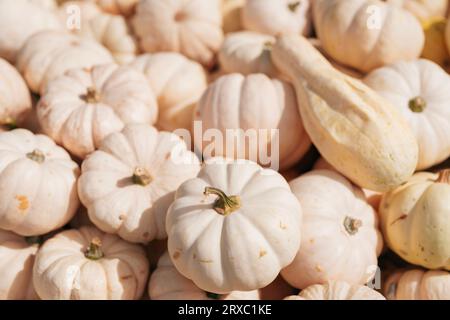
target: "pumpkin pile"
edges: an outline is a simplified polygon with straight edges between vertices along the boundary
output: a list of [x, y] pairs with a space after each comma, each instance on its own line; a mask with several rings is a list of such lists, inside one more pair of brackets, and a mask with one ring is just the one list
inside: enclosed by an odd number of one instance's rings
[[450, 299], [450, 49], [450, 24], [445, 0], [77, 0], [0, 0], [0, 299], [134, 299], [319, 300]]

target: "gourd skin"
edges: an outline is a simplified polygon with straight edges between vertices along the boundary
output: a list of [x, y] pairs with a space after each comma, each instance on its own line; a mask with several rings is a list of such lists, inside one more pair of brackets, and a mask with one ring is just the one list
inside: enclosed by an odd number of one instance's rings
[[17, 235], [11, 232], [0, 230], [0, 300], [34, 300], [38, 298], [32, 284], [32, 272], [35, 256], [38, 249], [38, 244], [28, 244], [23, 237]]
[[429, 271], [418, 269], [413, 269], [409, 270], [399, 270], [390, 275], [383, 287], [383, 292], [388, 300], [450, 300], [450, 273], [442, 270], [438, 271], [434, 270]]
[[158, 100], [159, 116], [156, 125], [160, 130], [172, 131], [180, 128], [191, 129], [195, 105], [202, 95], [207, 86], [206, 73], [200, 64], [187, 58], [181, 54], [174, 52], [161, 52], [159, 53], [142, 55], [136, 58], [130, 65], [145, 74]]
[[[45, 242], [37, 254], [33, 270], [33, 284], [40, 298], [44, 300], [121, 300], [138, 299], [142, 296], [147, 282], [149, 265], [143, 248], [137, 245], [128, 243], [113, 235], [103, 233], [93, 227], [81, 227], [83, 228], [64, 231]], [[92, 244], [98, 245], [97, 251], [88, 252]], [[93, 258], [88, 258], [89, 252]]]
[[76, 156], [83, 159], [97, 148], [102, 140], [111, 133], [121, 131], [127, 123], [144, 123], [153, 124], [157, 118], [157, 101], [144, 75], [128, 66], [118, 66], [114, 64], [105, 64], [96, 66], [91, 69], [72, 69], [62, 76], [49, 83], [37, 107], [38, 118], [44, 132]]
[[95, 65], [112, 63], [113, 59], [109, 52], [102, 46], [95, 41], [86, 39], [82, 39], [74, 35], [60, 31], [42, 31], [31, 36], [26, 42], [19, 52], [17, 57], [16, 66], [26, 81], [31, 91], [42, 94], [46, 88], [48, 82], [62, 75], [68, 70], [76, 68], [90, 68]]
[[419, 156], [417, 170], [425, 169], [442, 162], [450, 156], [450, 109], [447, 104], [450, 99], [450, 76], [435, 63], [422, 59], [410, 61], [403, 61], [374, 70], [364, 79], [365, 83], [392, 104], [408, 122], [416, 137], [419, 148]]
[[5, 59], [12, 63], [15, 62], [17, 54], [22, 46], [31, 35], [44, 30], [61, 30], [62, 26], [59, 21], [57, 15], [48, 8], [46, 8], [42, 0], [37, 1], [23, 0], [2, 0], [0, 3], [0, 57]]
[[[195, 120], [201, 121], [203, 130], [214, 129], [219, 130], [223, 135], [223, 146], [215, 140], [209, 141], [196, 139], [195, 144], [198, 150], [202, 151], [205, 158], [212, 156], [224, 156], [232, 158], [242, 158], [258, 161], [261, 165], [274, 167], [278, 165], [281, 170], [291, 167], [300, 160], [310, 147], [310, 140], [304, 129], [298, 109], [295, 92], [290, 84], [284, 81], [276, 79], [271, 79], [262, 74], [253, 74], [246, 76], [236, 73], [222, 76], [207, 88], [196, 107]], [[268, 154], [272, 144], [276, 146], [277, 138], [279, 149], [278, 160], [272, 153], [271, 163], [263, 163], [269, 161], [263, 158]], [[257, 138], [244, 140], [247, 129]], [[227, 131], [231, 130], [238, 138], [227, 139]], [[265, 134], [259, 134], [259, 130], [267, 130]], [[269, 130], [278, 130], [275, 134]]]
[[49, 137], [42, 135], [35, 135], [26, 129], [16, 129], [9, 132], [0, 133], [0, 151], [2, 155], [0, 159], [0, 228], [25, 236], [32, 236], [41, 235], [64, 226], [74, 215], [79, 205], [76, 189], [76, 182], [79, 175], [79, 169], [77, 164], [71, 160], [69, 154], [62, 148], [56, 145]]
[[417, 165], [418, 153], [418, 145], [410, 127], [387, 101], [358, 80], [347, 76], [335, 70], [325, 58], [304, 38], [294, 35], [280, 36], [272, 50], [272, 59], [280, 71], [292, 81], [296, 90], [300, 113], [307, 132], [312, 141], [324, 158], [336, 169], [361, 187], [376, 191], [386, 191], [406, 181], [413, 173]]
[[378, 67], [398, 61], [415, 59], [419, 57], [424, 45], [424, 34], [419, 21], [410, 13], [400, 7], [377, 0], [315, 0], [313, 7], [313, 16], [318, 37], [327, 53], [338, 62], [355, 68], [363, 72], [369, 72]]
[[159, 260], [157, 269], [152, 274], [149, 283], [148, 291], [149, 297], [153, 300], [237, 300], [260, 300], [259, 290], [255, 290], [246, 292], [242, 291], [236, 291], [223, 295], [211, 295], [197, 287], [192, 281], [182, 276], [174, 266], [170, 258], [170, 256], [167, 251]]
[[162, 0], [143, 0], [138, 3], [136, 15], [133, 18], [132, 22], [135, 32], [139, 39], [141, 49], [145, 52], [155, 52], [170, 51], [179, 52], [183, 54], [188, 58], [196, 61], [208, 68], [212, 67], [215, 62], [215, 56], [223, 40], [221, 5], [221, 0], [174, 0], [170, 1]]
[[450, 270], [450, 209], [448, 205], [448, 200], [450, 196], [450, 188], [447, 170], [440, 175], [424, 172], [415, 174], [407, 183], [383, 195], [380, 210], [381, 223], [383, 234], [389, 248], [407, 262], [430, 269], [443, 269]]
[[[177, 191], [175, 199], [168, 212], [166, 222], [166, 228], [168, 235], [168, 250], [175, 266], [182, 275], [190, 279], [201, 289], [219, 294], [234, 291], [249, 291], [265, 287], [276, 278], [280, 270], [291, 262], [300, 244], [301, 206], [291, 192], [287, 183], [282, 176], [270, 169], [263, 169], [254, 162], [243, 160], [233, 161], [220, 158], [209, 159], [196, 178], [186, 181]], [[206, 187], [217, 188], [233, 199], [236, 194], [235, 202], [231, 207], [227, 199], [223, 206], [224, 210], [220, 210], [220, 198], [212, 194], [205, 196]]]
[[286, 300], [385, 300], [385, 298], [378, 292], [364, 285], [352, 285], [343, 281], [332, 281], [322, 285], [318, 284], [312, 285], [301, 291], [298, 296], [291, 296], [284, 299]]
[[[127, 241], [139, 243], [147, 243], [152, 240], [166, 238], [165, 225], [165, 216], [168, 208], [173, 201], [174, 193], [181, 183], [196, 176], [200, 168], [200, 163], [195, 154], [187, 150], [186, 144], [177, 135], [167, 132], [159, 132], [153, 127], [143, 124], [129, 124], [119, 133], [113, 133], [103, 140], [98, 150], [91, 154], [82, 164], [82, 173], [78, 185], [78, 190], [82, 203], [87, 207], [90, 220], [103, 231], [117, 234]], [[136, 170], [142, 171], [140, 175]]]
[[301, 231], [302, 239], [300, 248], [293, 262], [280, 272], [284, 279], [292, 286], [302, 289], [314, 284], [322, 284], [335, 280], [345, 281], [351, 284], [364, 284], [371, 280], [377, 267], [377, 257], [380, 253], [382, 246], [381, 234], [378, 229], [377, 215], [372, 207], [368, 204], [362, 191], [336, 172], [328, 170], [316, 170], [308, 173], [290, 182], [290, 187], [302, 206], [303, 218]]
[[0, 58], [0, 125], [15, 125], [18, 123], [22, 123], [30, 112], [32, 107], [32, 103], [30, 93], [24, 80], [14, 67], [4, 60]]

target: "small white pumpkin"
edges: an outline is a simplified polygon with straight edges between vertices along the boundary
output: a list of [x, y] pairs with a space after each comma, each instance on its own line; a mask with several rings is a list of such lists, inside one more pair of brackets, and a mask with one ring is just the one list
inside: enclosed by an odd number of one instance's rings
[[109, 50], [117, 63], [124, 64], [131, 62], [135, 57], [138, 51], [137, 44], [133, 36], [125, 18], [119, 15], [115, 15], [102, 12], [101, 9], [92, 2], [68, 1], [59, 10], [64, 21], [68, 20], [73, 13], [69, 9], [75, 5], [79, 6], [81, 15], [80, 28], [74, 26], [70, 26], [73, 33], [84, 38], [95, 40]]
[[245, 29], [258, 32], [265, 33], [271, 35], [278, 35], [288, 33], [295, 33], [307, 36], [311, 31], [312, 27], [311, 16], [311, 0], [305, 0], [247, 0], [242, 10], [242, 21]]
[[46, 7], [42, 0], [38, 1], [22, 0], [0, 0], [0, 56], [11, 62], [15, 62], [16, 56], [21, 47], [29, 37], [38, 32], [49, 29], [54, 30], [61, 30], [62, 26], [55, 12], [53, 12]]
[[322, 285], [318, 284], [312, 285], [301, 291], [298, 296], [290, 296], [284, 299], [286, 300], [385, 300], [385, 297], [376, 291], [366, 286], [352, 284], [342, 281], [332, 281]]
[[32, 300], [37, 299], [37, 295], [34, 290], [32, 283], [32, 272], [35, 256], [38, 250], [39, 243], [35, 243], [36, 237], [26, 238], [19, 236], [11, 232], [5, 231], [0, 229], [0, 300]]
[[425, 172], [417, 173], [404, 184], [389, 192], [384, 194], [380, 206], [380, 215], [383, 234], [389, 248], [397, 254], [404, 260], [410, 263], [422, 266], [429, 269], [443, 269], [450, 270], [450, 207], [448, 201], [450, 197], [450, 170], [444, 170], [437, 174]]
[[154, 239], [162, 239], [166, 237], [165, 228], [165, 214], [173, 200], [176, 189], [186, 180], [195, 177], [200, 169], [200, 163], [196, 155], [187, 149], [184, 141], [176, 135], [168, 132], [159, 132], [154, 128], [145, 124], [130, 124], [124, 128], [121, 133], [113, 133], [103, 140], [98, 150], [91, 154], [82, 164], [82, 173], [78, 185], [78, 192], [83, 205], [87, 208], [90, 219], [98, 227], [105, 232], [117, 234], [127, 241], [147, 243]]
[[58, 146], [49, 138], [43, 135], [35, 135], [26, 129], [17, 129], [12, 131], [0, 133], [0, 228], [11, 231], [24, 236], [30, 236], [41, 235], [57, 229], [66, 224], [74, 215], [79, 205], [76, 187], [76, 181], [79, 175], [78, 165], [72, 161], [68, 153], [62, 148]]
[[157, 268], [151, 275], [148, 288], [149, 297], [153, 300], [260, 300], [260, 294], [258, 290], [243, 292], [245, 291], [234, 291], [228, 294], [221, 295], [213, 293], [207, 292], [199, 288], [190, 280], [181, 275], [174, 266], [170, 258], [170, 256], [167, 251], [159, 260]]
[[232, 33], [226, 36], [219, 53], [219, 60], [222, 70], [227, 73], [240, 73], [244, 75], [255, 73], [263, 73], [271, 77], [277, 76], [278, 72], [272, 62], [270, 55], [272, 45], [275, 43], [275, 38], [269, 35], [246, 31]]
[[448, 0], [388, 0], [386, 1], [395, 4], [402, 7], [410, 12], [423, 22], [431, 18], [444, 17], [446, 16], [448, 5]]
[[130, 17], [131, 16], [135, 13], [135, 8], [139, 1], [140, 0], [95, 0], [100, 7], [106, 12], [117, 15], [122, 15], [126, 17]]
[[35, 290], [41, 299], [48, 300], [121, 300], [138, 299], [142, 296], [147, 282], [149, 265], [143, 248], [138, 245], [128, 243], [113, 235], [103, 233], [93, 227], [83, 227], [78, 230], [74, 229], [61, 232], [44, 243], [37, 253], [33, 270], [33, 282]]
[[49, 83], [37, 107], [37, 115], [43, 131], [77, 157], [82, 158], [96, 149], [100, 144], [101, 140], [111, 133], [121, 131], [126, 123], [144, 123], [153, 124], [157, 118], [157, 104], [156, 99], [148, 82], [144, 75], [130, 67], [110, 64], [96, 66], [91, 69], [72, 69], [62, 76], [57, 78]]
[[67, 70], [75, 68], [88, 68], [98, 64], [112, 63], [113, 59], [109, 52], [95, 41], [81, 38], [72, 34], [60, 31], [42, 31], [30, 37], [26, 42], [19, 52], [17, 57], [16, 66], [26, 81], [29, 87], [33, 92], [42, 94], [48, 82], [64, 74]]
[[179, 128], [191, 129], [195, 105], [200, 98], [207, 86], [206, 74], [201, 65], [185, 57], [181, 54], [174, 52], [163, 52], [152, 54], [145, 54], [140, 56], [133, 62], [130, 65], [145, 74], [158, 100], [159, 112], [159, 116], [156, 126], [163, 130], [172, 131]]
[[361, 189], [353, 185], [346, 179], [336, 172], [327, 170], [316, 170], [308, 173], [290, 182], [291, 189], [301, 203], [303, 212], [303, 221], [301, 230], [302, 242], [300, 249], [294, 261], [281, 272], [285, 280], [294, 287], [302, 289], [314, 284], [323, 284], [329, 281], [339, 280], [348, 282], [352, 284], [364, 284], [371, 280], [375, 274], [377, 266], [377, 257], [380, 253], [382, 246], [382, 239], [378, 227], [377, 215], [374, 210], [367, 202]]
[[374, 70], [364, 79], [365, 83], [379, 94], [387, 99], [402, 115], [408, 121], [416, 137], [419, 148], [419, 156], [417, 170], [426, 169], [447, 159], [450, 155], [450, 76], [436, 64], [428, 60], [420, 59], [412, 61], [402, 61]]
[[18, 123], [22, 123], [31, 111], [32, 103], [30, 93], [24, 80], [14, 67], [4, 60], [0, 58], [0, 126], [16, 125]]
[[170, 1], [162, 0], [143, 0], [138, 3], [136, 15], [132, 19], [135, 32], [140, 40], [141, 49], [147, 52], [172, 51], [179, 52], [209, 68], [213, 66], [215, 62], [215, 55], [219, 49], [223, 39], [221, 7], [221, 0], [174, 0]]
[[[276, 169], [284, 170], [295, 164], [308, 150], [311, 144], [310, 140], [304, 129], [298, 108], [296, 97], [293, 87], [285, 81], [269, 78], [263, 74], [253, 74], [246, 76], [236, 73], [221, 77], [209, 86], [198, 103], [194, 119], [201, 122], [203, 131], [210, 129], [219, 130], [223, 137], [221, 141], [214, 140], [207, 142], [208, 135], [195, 139], [195, 145], [203, 154], [205, 158], [213, 156], [223, 156], [240, 159], [245, 158]], [[264, 159], [273, 145], [276, 147], [278, 142], [278, 160], [273, 153], [271, 159]], [[260, 130], [267, 130], [261, 134]]]
[[413, 269], [409, 270], [398, 270], [388, 277], [384, 285], [383, 291], [387, 299], [392, 300], [450, 300], [450, 273], [447, 271]]
[[368, 72], [378, 67], [401, 60], [415, 59], [419, 57], [424, 45], [424, 33], [419, 21], [410, 13], [398, 6], [378, 0], [315, 0], [313, 5], [314, 21], [318, 37], [328, 55], [338, 62], [355, 68], [363, 72]]
[[177, 270], [185, 277], [192, 280], [198, 287], [206, 291], [220, 294], [235, 291], [250, 291], [267, 286], [276, 278], [282, 268], [291, 263], [300, 244], [301, 207], [283, 177], [272, 169], [264, 169], [255, 163], [247, 160], [230, 160], [222, 158], [213, 158], [206, 162], [197, 178], [186, 181], [177, 189], [175, 200], [167, 213], [166, 228], [168, 235], [168, 251]]

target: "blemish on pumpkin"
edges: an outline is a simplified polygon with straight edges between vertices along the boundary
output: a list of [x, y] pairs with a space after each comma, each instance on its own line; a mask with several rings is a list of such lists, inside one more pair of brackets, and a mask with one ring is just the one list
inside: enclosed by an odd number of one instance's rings
[[259, 258], [261, 258], [267, 254], [267, 251], [263, 250], [260, 250], [259, 254]]
[[312, 244], [316, 241], [314, 240], [316, 239], [312, 238], [308, 240], [310, 241], [309, 242]]
[[401, 220], [403, 220], [407, 218], [407, 216], [408, 215], [404, 214], [402, 215], [398, 218], [394, 220], [391, 224], [391, 226]]
[[200, 263], [213, 263], [213, 261], [211, 260], [199, 260]]
[[126, 215], [127, 214], [123, 214], [119, 215], [119, 220], [123, 221], [124, 219], [125, 221]]
[[132, 278], [132, 275], [125, 275], [127, 276], [122, 276], [121, 278], [122, 280], [126, 280]]
[[279, 227], [284, 230], [287, 229], [287, 226], [280, 221]]
[[14, 198], [19, 201], [18, 209], [21, 211], [24, 211], [28, 209], [29, 207], [29, 202], [27, 197], [23, 195], [18, 195]]
[[178, 251], [173, 254], [173, 259], [178, 259], [180, 257], [181, 253]]
[[323, 270], [320, 265], [316, 265], [315, 267], [316, 271], [320, 272], [324, 271]]
[[171, 153], [170, 152], [166, 154], [165, 159], [165, 160], [169, 160], [171, 157]]

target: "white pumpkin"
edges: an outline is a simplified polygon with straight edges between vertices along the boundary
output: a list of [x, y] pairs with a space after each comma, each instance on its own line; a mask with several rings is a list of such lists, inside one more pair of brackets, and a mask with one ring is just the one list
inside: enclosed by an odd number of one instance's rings
[[159, 112], [159, 117], [156, 126], [163, 130], [172, 131], [179, 128], [190, 129], [192, 124], [194, 108], [207, 86], [206, 74], [201, 65], [189, 59], [178, 53], [172, 52], [163, 52], [152, 54], [145, 54], [140, 56], [133, 62], [130, 65], [145, 74], [158, 100]]
[[343, 281], [332, 281], [322, 285], [318, 284], [312, 285], [301, 291], [301, 293], [297, 296], [291, 296], [284, 299], [286, 300], [385, 300], [385, 297], [376, 291], [366, 286], [347, 283]]
[[374, 70], [364, 80], [366, 84], [388, 100], [403, 116], [409, 123], [417, 139], [419, 150], [418, 170], [426, 169], [447, 159], [450, 155], [450, 76], [436, 64], [428, 60], [420, 59], [413, 61], [403, 61]]
[[63, 29], [56, 14], [44, 5], [43, 1], [17, 0], [0, 0], [0, 56], [11, 62], [15, 61], [18, 51], [28, 38], [37, 32], [49, 29], [54, 30]]
[[167, 213], [166, 228], [168, 235], [168, 251], [177, 270], [185, 277], [192, 280], [198, 287], [206, 291], [220, 294], [235, 291], [250, 291], [265, 287], [275, 279], [282, 268], [291, 262], [300, 245], [301, 206], [291, 191], [287, 183], [281, 175], [270, 169], [264, 169], [255, 163], [247, 160], [229, 160], [222, 158], [213, 158], [206, 162], [197, 178], [186, 181], [177, 189], [175, 200]]
[[[298, 108], [296, 97], [293, 87], [285, 81], [269, 78], [263, 74], [253, 74], [246, 76], [236, 73], [221, 77], [208, 87], [198, 104], [195, 115], [195, 120], [200, 121], [204, 132], [209, 129], [218, 130], [222, 135], [222, 140], [209, 139], [207, 133], [198, 139], [194, 128], [195, 145], [203, 154], [206, 159], [212, 156], [223, 156], [240, 159], [244, 158], [257, 161], [262, 165], [283, 170], [292, 166], [307, 152], [311, 144], [310, 140], [304, 129]], [[278, 155], [271, 154], [271, 159], [266, 159], [269, 150], [275, 148]]]
[[122, 15], [126, 17], [129, 17], [133, 15], [135, 11], [135, 8], [139, 0], [95, 0], [98, 5], [106, 12], [117, 15]]
[[137, 245], [128, 243], [113, 235], [103, 233], [93, 227], [81, 227], [83, 228], [63, 231], [45, 242], [37, 253], [33, 270], [33, 282], [35, 290], [41, 299], [48, 300], [120, 300], [139, 299], [144, 292], [148, 276], [148, 262], [143, 248]]
[[32, 103], [30, 93], [25, 82], [17, 70], [6, 61], [0, 58], [0, 126], [16, 125], [18, 123], [22, 123], [31, 111]]
[[242, 291], [234, 291], [229, 294], [221, 295], [207, 292], [199, 288], [190, 280], [181, 275], [174, 266], [167, 251], [160, 259], [156, 270], [152, 274], [150, 278], [148, 290], [149, 297], [153, 300], [260, 300], [259, 290], [255, 290], [246, 292]]
[[412, 270], [398, 270], [389, 276], [384, 285], [383, 291], [387, 299], [392, 300], [450, 300], [450, 274], [448, 271], [434, 270], [410, 269]]
[[69, 154], [62, 148], [58, 146], [49, 138], [43, 135], [35, 135], [26, 129], [18, 129], [0, 134], [0, 228], [11, 231], [24, 236], [34, 236], [44, 234], [62, 227], [73, 217], [79, 205], [76, 187], [76, 183], [79, 173], [78, 165], [70, 159]]
[[120, 67], [114, 64], [98, 65], [90, 69], [72, 69], [62, 76], [50, 82], [43, 94], [37, 108], [38, 118], [44, 132], [76, 156], [82, 158], [96, 149], [100, 144], [101, 140], [111, 133], [121, 131], [126, 123], [144, 123], [153, 124], [157, 118], [157, 104], [156, 99], [147, 80], [144, 75], [130, 67], [126, 66]]
[[35, 237], [27, 239], [8, 231], [0, 230], [0, 300], [31, 300], [38, 299], [32, 284], [32, 272], [35, 256], [39, 246], [39, 243], [34, 243]]
[[113, 58], [106, 49], [93, 40], [83, 39], [74, 35], [65, 32], [53, 31], [44, 31], [31, 36], [26, 42], [19, 52], [17, 57], [16, 66], [26, 81], [29, 87], [33, 92], [42, 94], [48, 82], [63, 74], [68, 70], [75, 68], [88, 68], [98, 64], [104, 64], [113, 62]]
[[450, 170], [442, 170], [437, 174], [426, 172], [417, 173], [404, 184], [389, 192], [384, 194], [380, 206], [380, 219], [384, 238], [389, 248], [406, 261], [413, 264], [422, 266], [428, 269], [445, 269], [450, 271], [450, 208], [448, 202], [450, 195]]
[[213, 66], [215, 62], [215, 55], [219, 49], [223, 39], [223, 32], [221, 28], [222, 17], [221, 12], [221, 0], [174, 0], [170, 1], [162, 0], [143, 0], [138, 3], [136, 15], [133, 18], [133, 24], [136, 35], [140, 38], [140, 44], [142, 49], [146, 52], [173, 51], [182, 53], [187, 57], [200, 63], [209, 68]]
[[338, 62], [357, 69], [363, 72], [368, 72], [378, 67], [401, 60], [408, 60], [418, 58], [422, 51], [424, 44], [424, 33], [419, 21], [410, 13], [398, 6], [378, 0], [316, 0], [313, 5], [314, 21], [318, 37], [328, 55]]
[[242, 20], [244, 28], [248, 30], [264, 33], [271, 35], [276, 35], [288, 33], [295, 33], [305, 35], [309, 35], [312, 29], [311, 14], [311, 1], [309, 0], [247, 0], [242, 10]]
[[285, 280], [294, 287], [302, 289], [314, 284], [324, 284], [330, 281], [340, 280], [353, 284], [365, 284], [373, 278], [377, 269], [377, 257], [380, 253], [382, 246], [382, 239], [378, 227], [377, 215], [374, 210], [367, 202], [361, 189], [353, 185], [346, 179], [336, 172], [327, 170], [316, 170], [308, 173], [290, 182], [291, 189], [301, 204], [304, 215], [301, 232], [302, 238], [302, 244], [294, 261], [281, 272]]
[[115, 15], [103, 13], [100, 8], [91, 2], [68, 1], [60, 9], [60, 14], [64, 21], [70, 20], [70, 18], [73, 13], [70, 8], [75, 5], [79, 6], [81, 15], [80, 28], [76, 26], [68, 26], [73, 33], [84, 38], [95, 40], [109, 50], [117, 63], [124, 64], [131, 62], [135, 57], [138, 51], [137, 44], [133, 36], [125, 18], [119, 15]]
[[195, 154], [187, 150], [186, 145], [183, 140], [174, 134], [167, 132], [159, 132], [153, 127], [143, 124], [130, 124], [124, 128], [121, 133], [113, 133], [103, 140], [98, 150], [90, 155], [82, 164], [82, 174], [79, 181], [78, 190], [81, 201], [88, 211], [89, 216], [92, 222], [103, 231], [116, 234], [128, 241], [146, 243], [154, 239], [161, 239], [166, 237], [165, 228], [165, 215], [173, 199], [175, 190], [186, 180], [195, 177], [200, 169], [200, 164]]
[[388, 0], [386, 1], [400, 6], [407, 10], [413, 14], [422, 21], [425, 21], [431, 18], [441, 17], [445, 17], [446, 15], [448, 4], [448, 0]]
[[275, 38], [269, 35], [246, 31], [232, 33], [226, 36], [219, 53], [219, 60], [222, 70], [227, 73], [240, 73], [246, 75], [254, 73], [263, 73], [271, 77], [277, 76], [278, 72], [271, 60], [271, 47], [275, 42]]

